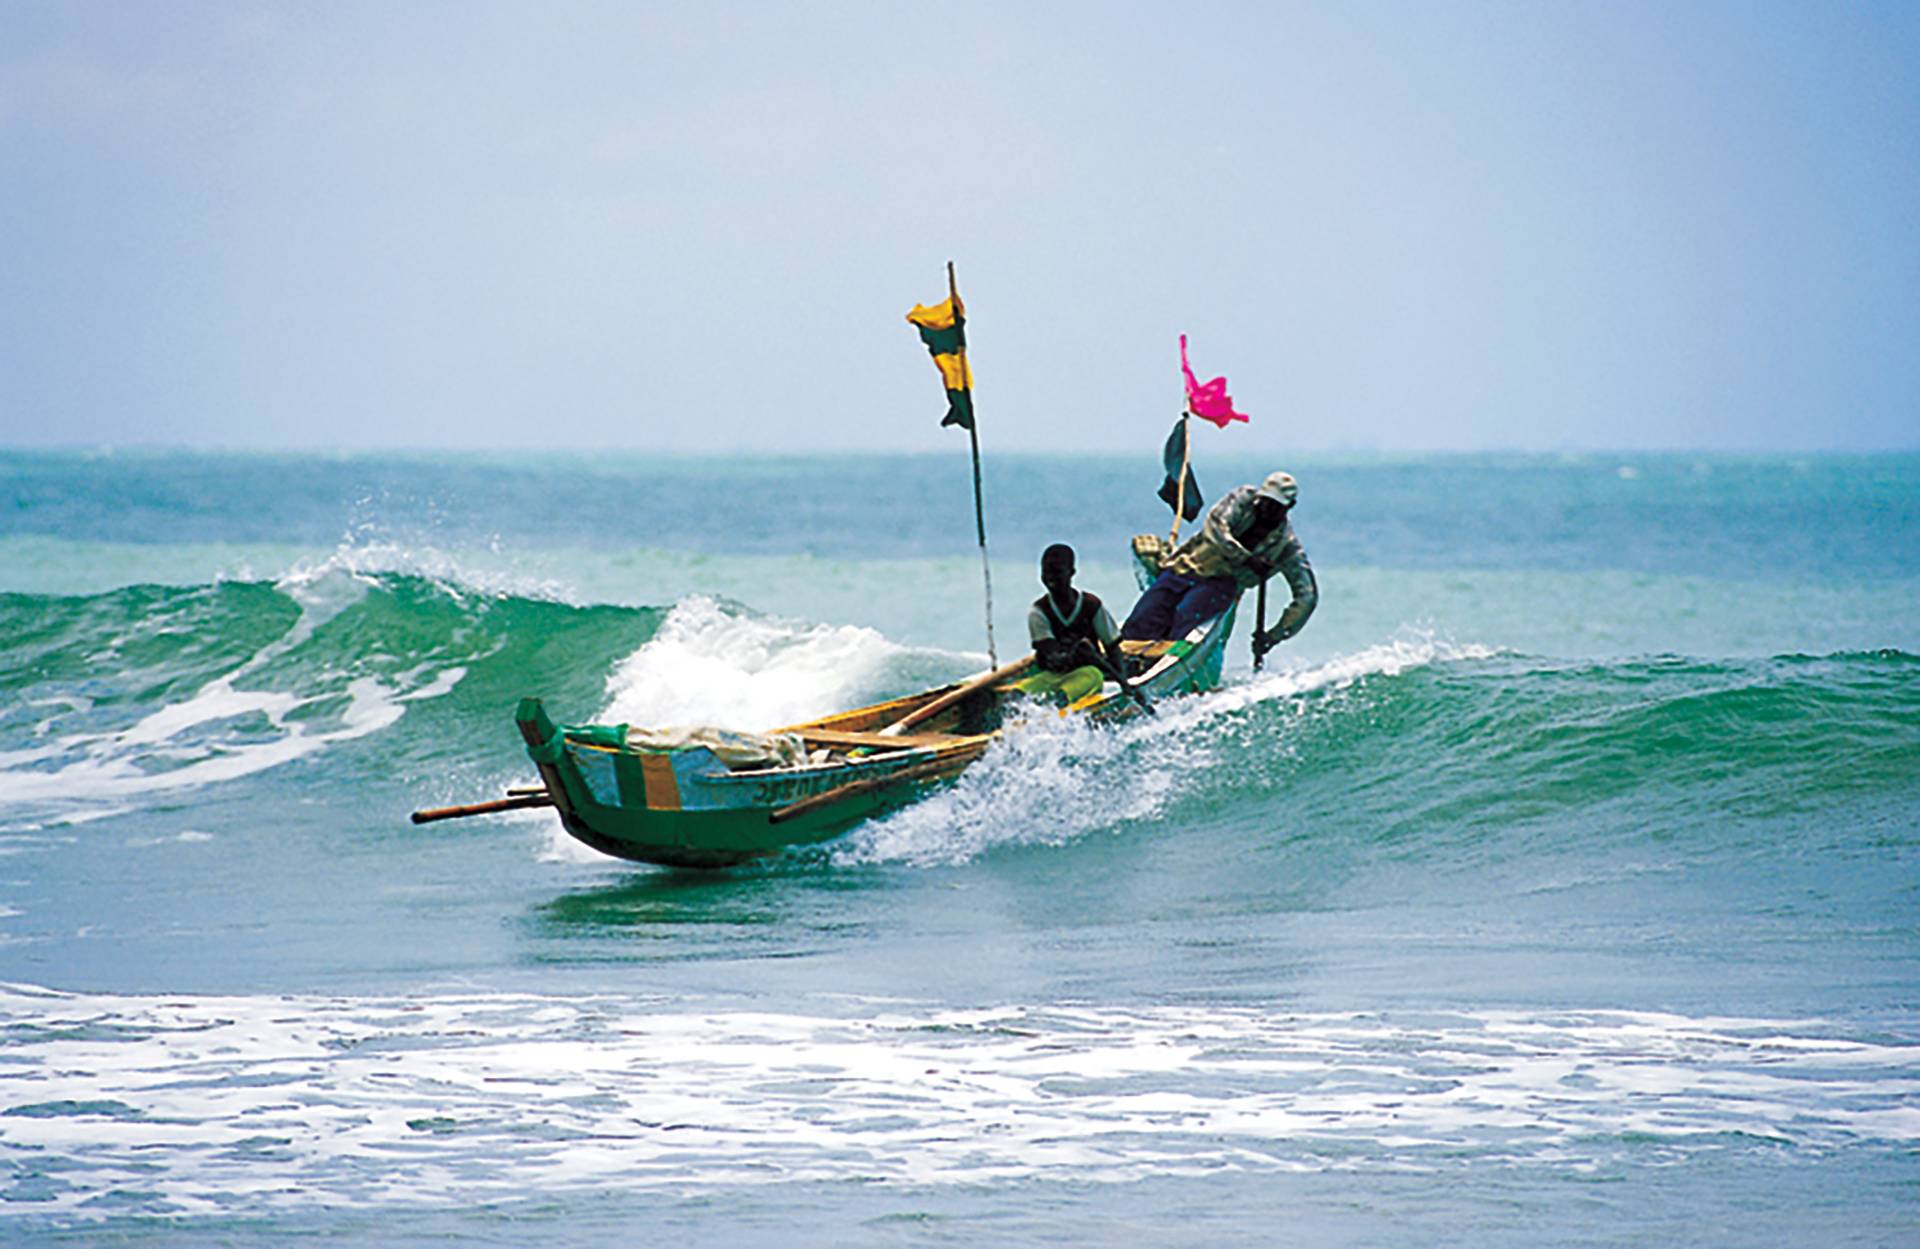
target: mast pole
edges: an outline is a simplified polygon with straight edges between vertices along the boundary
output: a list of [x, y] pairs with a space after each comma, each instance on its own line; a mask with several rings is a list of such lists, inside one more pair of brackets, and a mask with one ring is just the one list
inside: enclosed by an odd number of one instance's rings
[[[968, 422], [972, 463], [973, 494], [975, 506], [977, 539], [981, 558], [985, 596], [985, 616], [990, 668], [999, 668], [993, 628], [993, 599], [984, 518], [980, 456], [976, 408], [973, 419]], [[958, 294], [954, 263], [950, 260], [947, 265], [950, 293], [958, 334], [965, 392], [971, 405], [972, 393], [970, 362], [967, 355], [962, 305]]]

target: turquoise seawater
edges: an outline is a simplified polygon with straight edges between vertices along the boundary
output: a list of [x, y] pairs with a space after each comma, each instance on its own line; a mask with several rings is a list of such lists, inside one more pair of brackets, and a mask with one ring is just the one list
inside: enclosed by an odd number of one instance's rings
[[[726, 873], [674, 873], [598, 857], [537, 811], [417, 828], [411, 809], [490, 797], [533, 776], [510, 719], [517, 697], [538, 692], [561, 719], [767, 727], [974, 672], [987, 657], [967, 458], [856, 459], [0, 453], [0, 1241], [10, 1244], [697, 1244], [1905, 1245], [1920, 1242], [1920, 455], [1805, 459], [1658, 455], [1200, 460], [1208, 494], [1285, 466], [1302, 480], [1296, 523], [1322, 584], [1319, 614], [1256, 675], [1237, 639], [1223, 687], [1110, 729], [1060, 722], [1004, 742], [954, 786], [820, 848]], [[998, 651], [1017, 654], [1042, 546], [1073, 542], [1085, 587], [1128, 604], [1127, 536], [1167, 525], [1152, 448], [1138, 458], [992, 457], [985, 467]]]

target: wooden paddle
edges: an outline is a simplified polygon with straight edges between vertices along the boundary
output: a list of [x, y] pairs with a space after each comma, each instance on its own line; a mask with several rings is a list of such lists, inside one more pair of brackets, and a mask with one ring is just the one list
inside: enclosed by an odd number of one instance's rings
[[768, 823], [779, 824], [890, 785], [932, 777], [960, 766], [953, 757], [948, 757], [917, 764], [883, 776], [854, 781], [769, 812]]
[[1140, 689], [1125, 677], [1123, 668], [1110, 664], [1104, 656], [1095, 664], [1103, 674], [1114, 680], [1123, 692], [1128, 696], [1144, 711], [1150, 715], [1157, 715], [1157, 710], [1153, 704]]
[[1021, 658], [976, 676], [951, 691], [932, 700], [879, 731], [883, 736], [897, 736], [984, 688], [1017, 674], [1033, 664], [1034, 656], [1030, 653]]

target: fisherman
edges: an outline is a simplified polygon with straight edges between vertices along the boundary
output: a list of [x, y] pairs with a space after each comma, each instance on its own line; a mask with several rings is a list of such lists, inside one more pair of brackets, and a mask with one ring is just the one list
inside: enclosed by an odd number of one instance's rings
[[1107, 674], [1123, 672], [1118, 630], [1113, 617], [1096, 595], [1073, 587], [1076, 564], [1074, 549], [1066, 544], [1054, 544], [1045, 549], [1040, 562], [1040, 579], [1047, 592], [1034, 602], [1027, 617], [1038, 671], [1018, 684], [1022, 691], [1035, 694], [1056, 694], [1069, 704], [1100, 689]]
[[1317, 586], [1303, 548], [1290, 526], [1289, 515], [1298, 493], [1296, 480], [1287, 472], [1273, 472], [1260, 486], [1243, 485], [1228, 493], [1210, 510], [1200, 531], [1170, 553], [1163, 540], [1145, 534], [1135, 540], [1135, 551], [1155, 561], [1161, 573], [1138, 601], [1120, 632], [1127, 639], [1182, 638], [1199, 624], [1225, 611], [1244, 589], [1256, 586], [1277, 571], [1286, 579], [1293, 597], [1277, 623], [1253, 641], [1258, 655], [1302, 629], [1317, 605]]

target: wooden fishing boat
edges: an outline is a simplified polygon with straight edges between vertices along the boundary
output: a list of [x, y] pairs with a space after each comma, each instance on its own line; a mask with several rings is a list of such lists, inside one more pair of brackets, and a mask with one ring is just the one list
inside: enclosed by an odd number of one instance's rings
[[[536, 807], [553, 807], [572, 836], [609, 855], [670, 866], [721, 867], [832, 838], [874, 815], [909, 803], [929, 787], [952, 780], [1003, 736], [1053, 708], [1022, 693], [1015, 679], [1029, 658], [960, 682], [757, 735], [716, 729], [650, 730], [621, 725], [556, 726], [537, 697], [521, 699], [515, 721], [540, 775], [540, 785], [511, 788], [502, 800], [413, 812], [416, 823]], [[1110, 679], [1058, 711], [1103, 720], [1136, 714], [1160, 698], [1217, 686], [1238, 600], [1218, 616], [1175, 640], [1123, 644], [1144, 666], [1126, 681]], [[945, 422], [966, 428], [972, 455], [975, 516], [991, 635], [991, 606], [978, 439], [966, 355], [964, 309], [949, 261], [947, 300], [907, 313], [938, 366], [950, 407]], [[1201, 503], [1188, 466], [1187, 412], [1178, 423], [1177, 473], [1173, 440], [1162, 454], [1168, 482], [1159, 494], [1176, 515], [1169, 536], [1137, 534], [1131, 546], [1143, 590], [1177, 547], [1179, 524]], [[1202, 389], [1186, 364], [1184, 335], [1181, 341], [1189, 411], [1223, 421], [1236, 417], [1219, 378]], [[1260, 582], [1259, 628], [1264, 630], [1265, 582]]]
[[[869, 817], [906, 805], [933, 786], [950, 781], [1027, 718], [1054, 713], [1054, 706], [1019, 695], [1014, 684], [1031, 657], [973, 678], [774, 731], [769, 737], [795, 736], [804, 749], [799, 763], [729, 763], [707, 745], [654, 750], [624, 725], [555, 726], [538, 698], [522, 699], [515, 720], [543, 782], [491, 807], [552, 805], [571, 835], [602, 853], [650, 863], [695, 868], [722, 867], [835, 837]], [[1217, 686], [1238, 603], [1179, 640], [1122, 644], [1148, 664], [1125, 690], [1115, 681], [1056, 711], [1105, 721], [1134, 715], [1157, 699]]]

